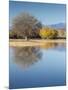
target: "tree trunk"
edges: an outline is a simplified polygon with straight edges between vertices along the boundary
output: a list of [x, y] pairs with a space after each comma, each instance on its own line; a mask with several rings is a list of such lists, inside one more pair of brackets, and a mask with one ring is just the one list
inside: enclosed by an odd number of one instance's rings
[[25, 36], [25, 40], [27, 41], [27, 36]]

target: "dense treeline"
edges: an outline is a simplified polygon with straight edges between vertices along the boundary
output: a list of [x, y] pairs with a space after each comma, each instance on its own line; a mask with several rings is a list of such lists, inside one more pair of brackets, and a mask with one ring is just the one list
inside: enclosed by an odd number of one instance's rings
[[57, 30], [53, 28], [47, 27], [43, 27], [41, 22], [39, 21], [34, 17], [27, 13], [21, 13], [20, 15], [15, 17], [13, 20], [12, 26], [12, 30], [10, 30], [9, 34], [9, 38], [14, 39], [25, 39], [32, 38], [30, 39], [36, 38], [49, 39], [64, 38], [66, 37], [66, 32], [63, 30]]

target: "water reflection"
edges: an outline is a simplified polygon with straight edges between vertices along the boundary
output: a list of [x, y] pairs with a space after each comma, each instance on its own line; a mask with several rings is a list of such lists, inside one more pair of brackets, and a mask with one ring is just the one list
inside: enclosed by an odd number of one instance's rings
[[65, 54], [66, 56], [65, 51], [65, 43], [45, 43], [45, 45], [43, 46], [27, 47], [10, 47], [10, 60], [9, 64], [10, 62], [9, 75], [10, 73], [9, 77], [10, 75], [9, 80], [9, 86], [10, 84], [9, 88], [13, 89], [22, 88], [26, 88], [24, 87], [28, 88], [32, 87], [45, 86], [52, 86], [65, 85], [66, 81], [66, 67]]
[[23, 67], [24, 68], [26, 68], [30, 66], [36, 62], [41, 59], [42, 53], [40, 51], [39, 47], [16, 47], [13, 49], [14, 53], [14, 62], [19, 65]]
[[14, 62], [21, 67], [26, 68], [27, 68], [32, 65], [39, 61], [40, 60], [42, 60], [43, 51], [42, 53], [41, 48], [45, 50], [52, 49], [53, 50], [64, 51], [65, 49], [65, 43], [54, 43], [48, 42], [50, 43], [44, 43], [46, 44], [41, 46], [35, 47], [17, 47], [13, 48], [13, 52], [14, 56], [13, 62]]
[[50, 49], [61, 51], [61, 50], [65, 50], [66, 46], [66, 43], [61, 42], [60, 44], [60, 42], [58, 43], [54, 42], [56, 43], [50, 42], [46, 43], [43, 45], [39, 47], [47, 50]]

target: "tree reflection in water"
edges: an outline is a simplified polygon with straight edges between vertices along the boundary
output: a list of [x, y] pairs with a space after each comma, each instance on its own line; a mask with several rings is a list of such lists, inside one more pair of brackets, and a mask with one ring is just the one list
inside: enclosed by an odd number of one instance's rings
[[50, 49], [59, 50], [59, 52], [61, 48], [62, 49], [66, 48], [66, 43], [62, 42], [56, 43], [58, 42], [48, 42], [43, 45], [39, 47], [45, 49]]
[[42, 56], [43, 52], [42, 54], [41, 49], [47, 50], [45, 49], [51, 49], [61, 51], [66, 49], [64, 49], [66, 45], [65, 43], [57, 43], [49, 42], [47, 43], [43, 44], [45, 45], [40, 46], [36, 47], [38, 46], [32, 47], [17, 47], [13, 48], [14, 56], [14, 62], [19, 65], [23, 67], [23, 68], [27, 68], [33, 64], [40, 60], [42, 60]]
[[24, 68], [27, 68], [39, 60], [41, 60], [42, 53], [41, 52], [39, 48], [40, 47], [16, 47], [13, 49], [14, 53], [14, 62]]

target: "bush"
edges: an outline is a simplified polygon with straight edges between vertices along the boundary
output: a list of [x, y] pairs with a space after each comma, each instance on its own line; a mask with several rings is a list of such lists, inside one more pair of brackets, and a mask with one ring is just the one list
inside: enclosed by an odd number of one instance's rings
[[14, 39], [20, 39], [24, 37], [22, 35], [17, 33], [16, 31], [12, 30], [10, 30], [9, 33], [9, 38]]
[[55, 30], [51, 28], [47, 27], [40, 29], [40, 31], [39, 35], [40, 35], [42, 39], [46, 39], [44, 38], [48, 39], [52, 39], [57, 38], [58, 32]]

